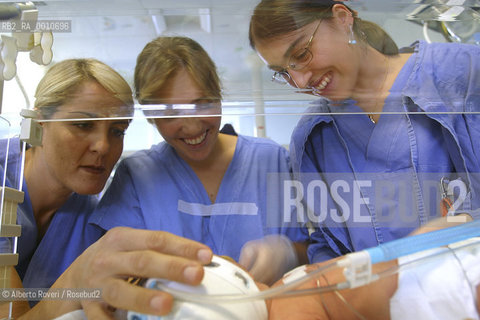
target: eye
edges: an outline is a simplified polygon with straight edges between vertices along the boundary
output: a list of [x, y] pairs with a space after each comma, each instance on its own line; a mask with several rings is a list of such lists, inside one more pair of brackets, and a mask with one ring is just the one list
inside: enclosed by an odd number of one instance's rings
[[87, 121], [83, 122], [78, 122], [72, 123], [72, 125], [80, 129], [85, 130], [93, 128], [94, 125], [93, 125], [92, 121]]
[[310, 54], [308, 49], [306, 48], [305, 48], [296, 52], [292, 57], [292, 58], [294, 61], [293, 65], [294, 64], [300, 64], [308, 61]]
[[129, 124], [128, 122], [124, 123], [123, 122], [119, 123], [115, 123], [110, 129], [112, 133], [115, 137], [123, 137], [126, 133], [127, 127], [128, 129]]
[[112, 131], [113, 135], [117, 137], [123, 137], [125, 135], [126, 131], [126, 129], [113, 128]]
[[219, 105], [217, 103], [213, 102], [204, 102], [200, 103], [196, 103], [195, 108], [197, 110], [208, 110], [214, 108], [215, 108]]

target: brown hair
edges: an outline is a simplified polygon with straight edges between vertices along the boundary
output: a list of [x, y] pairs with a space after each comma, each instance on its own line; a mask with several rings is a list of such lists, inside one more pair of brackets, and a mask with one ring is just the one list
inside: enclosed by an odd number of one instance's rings
[[175, 37], [160, 37], [153, 40], [147, 44], [139, 55], [137, 59], [134, 75], [135, 96], [141, 105], [147, 103], [150, 98], [166, 84], [169, 78], [175, 76], [180, 69], [185, 69], [202, 91], [213, 101], [220, 101], [222, 98], [220, 81], [217, 72], [216, 66], [202, 46], [192, 39], [185, 37]]
[[354, 18], [353, 30], [357, 39], [368, 44], [380, 52], [387, 55], [394, 55], [398, 54], [398, 48], [393, 40], [383, 29], [373, 22], [363, 20], [356, 16], [356, 12], [345, 6], [343, 2], [328, 0], [262, 0], [256, 7], [251, 17], [249, 31], [249, 39], [251, 47], [255, 50], [255, 41], [262, 41], [272, 39], [299, 29], [312, 22], [319, 19], [323, 19], [327, 20], [332, 18], [332, 7], [336, 4], [342, 4], [351, 12]]

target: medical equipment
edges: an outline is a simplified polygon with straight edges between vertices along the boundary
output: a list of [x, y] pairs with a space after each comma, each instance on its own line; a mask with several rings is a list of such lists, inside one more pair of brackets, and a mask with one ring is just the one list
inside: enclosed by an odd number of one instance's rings
[[[185, 291], [199, 295], [237, 294], [244, 295], [253, 294], [259, 292], [258, 288], [252, 278], [243, 270], [234, 264], [218, 256], [214, 256], [211, 263], [204, 268], [205, 274], [201, 284], [195, 287], [169, 281], [158, 279], [149, 279], [146, 284], [145, 287], [161, 290], [165, 290], [169, 288], [176, 290]], [[243, 302], [234, 304], [209, 303], [201, 304], [197, 304], [186, 301], [177, 300], [174, 304], [172, 312], [168, 315], [161, 317], [145, 315], [133, 312], [128, 313], [128, 320], [149, 320], [160, 319], [164, 320], [183, 319], [202, 319], [206, 320], [211, 319], [256, 319], [260, 320], [268, 318], [266, 305], [264, 301], [260, 300]]]
[[[196, 303], [198, 308], [203, 304], [223, 304], [228, 303], [234, 304], [285, 296], [297, 296], [359, 287], [379, 279], [399, 272], [403, 268], [407, 268], [412, 262], [437, 256], [443, 254], [447, 254], [453, 250], [459, 250], [466, 247], [474, 246], [479, 247], [480, 241], [459, 242], [480, 235], [480, 220], [444, 229], [400, 239], [365, 250], [349, 254], [338, 260], [325, 265], [308, 273], [302, 272], [293, 279], [279, 286], [262, 291], [252, 291], [248, 292], [215, 294], [211, 292], [207, 295], [190, 287], [173, 285], [163, 285], [155, 287], [171, 294], [182, 303]], [[346, 281], [344, 282], [316, 288], [299, 290], [294, 289], [307, 282], [318, 277], [326, 271], [337, 267], [343, 268]], [[429, 255], [420, 256], [417, 260], [411, 260], [407, 263], [384, 271], [378, 274], [372, 274], [372, 264], [388, 261], [404, 256], [431, 249], [441, 247], [447, 245], [451, 245], [449, 250], [436, 251]], [[157, 318], [137, 318], [141, 319], [159, 319]], [[190, 309], [195, 304], [189, 304]]]

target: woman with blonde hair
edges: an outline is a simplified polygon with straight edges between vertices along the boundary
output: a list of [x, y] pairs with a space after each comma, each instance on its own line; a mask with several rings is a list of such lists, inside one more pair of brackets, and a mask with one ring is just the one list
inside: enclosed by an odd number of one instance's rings
[[[98, 201], [97, 194], [101, 192], [122, 152], [124, 135], [133, 112], [133, 99], [129, 85], [116, 71], [99, 61], [92, 59], [70, 59], [58, 63], [49, 69], [38, 85], [34, 110], [43, 132], [41, 144], [29, 146], [26, 151], [23, 190], [26, 198], [18, 207], [18, 223], [22, 228], [22, 234], [18, 239], [19, 262], [12, 274], [12, 287], [38, 288], [56, 290], [60, 288], [94, 288], [103, 291], [96, 301], [74, 299], [68, 300], [43, 300], [27, 313], [28, 307], [22, 301], [14, 305], [13, 314], [33, 319], [48, 319], [76, 309], [85, 308], [86, 313], [93, 318], [109, 317], [105, 302], [114, 306], [151, 313], [167, 312], [172, 299], [155, 292], [144, 292], [122, 280], [125, 275], [142, 276], [149, 270], [135, 270], [135, 259], [129, 260], [125, 258], [142, 252], [158, 269], [150, 275], [197, 283], [201, 280], [202, 272], [200, 264], [180, 257], [196, 258], [199, 250], [204, 249], [206, 263], [211, 251], [204, 246], [164, 234], [155, 234], [140, 230], [119, 229], [113, 230], [98, 241], [102, 234], [96, 227], [88, 224], [88, 220]], [[13, 162], [20, 157], [20, 141], [10, 141], [8, 159]], [[161, 265], [175, 264], [179, 268], [175, 272], [162, 270]], [[144, 304], [135, 305], [129, 300], [137, 295], [144, 297]], [[4, 251], [11, 251], [12, 243], [7, 239], [1, 242]], [[157, 245], [158, 242], [171, 244], [171, 248], [177, 247], [176, 253]], [[189, 279], [185, 280], [181, 273], [188, 266], [192, 267]], [[158, 302], [150, 305], [150, 301], [156, 297]], [[13, 182], [14, 177], [7, 176], [7, 181]], [[9, 168], [9, 172], [14, 172], [16, 168]]]

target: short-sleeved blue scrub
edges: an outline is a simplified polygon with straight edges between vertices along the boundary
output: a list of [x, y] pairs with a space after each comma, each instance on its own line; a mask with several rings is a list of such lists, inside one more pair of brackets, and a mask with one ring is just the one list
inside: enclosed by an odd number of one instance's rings
[[[19, 205], [17, 211], [17, 222], [21, 227], [21, 235], [18, 239], [17, 250], [19, 257], [19, 262], [16, 268], [25, 288], [49, 288], [77, 257], [91, 244], [100, 238], [102, 234], [101, 230], [88, 224], [88, 219], [98, 201], [97, 196], [86, 196], [73, 193], [64, 205], [55, 213], [45, 234], [40, 240], [27, 186], [23, 179], [24, 202]], [[11, 139], [9, 147], [6, 186], [16, 185], [15, 181], [18, 177], [21, 156], [20, 143], [19, 139]], [[2, 252], [12, 252], [12, 240], [7, 238], [0, 238]], [[2, 173], [6, 154], [6, 140], [1, 140], [0, 145], [0, 157], [2, 165]]]
[[211, 202], [203, 185], [189, 165], [181, 159], [173, 148], [164, 141], [148, 150], [141, 151], [121, 161], [117, 169], [113, 180], [92, 217], [91, 222], [106, 230], [118, 226], [125, 226], [167, 231], [209, 245], [215, 254], [230, 256], [237, 261], [243, 245], [248, 241], [261, 238], [268, 234], [284, 233], [294, 241], [305, 241], [309, 238], [306, 229], [293, 227], [284, 229], [281, 219], [281, 184], [286, 174], [290, 177], [288, 154], [286, 149], [268, 139], [255, 138], [239, 135], [233, 158], [222, 180], [215, 203]]

